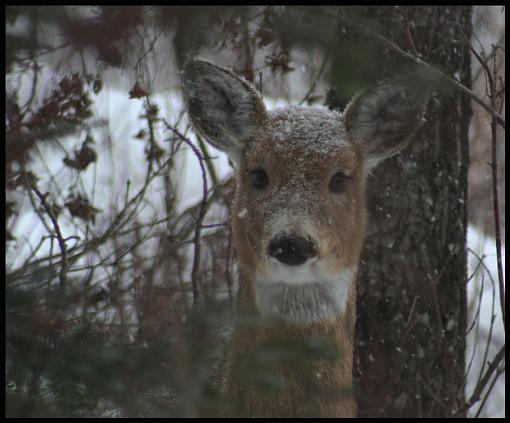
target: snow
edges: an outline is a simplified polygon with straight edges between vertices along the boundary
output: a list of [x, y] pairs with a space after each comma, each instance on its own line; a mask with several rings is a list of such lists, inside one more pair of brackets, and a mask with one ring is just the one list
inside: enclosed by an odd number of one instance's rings
[[[473, 362], [468, 374], [466, 392], [468, 397], [472, 393], [478, 379], [483, 364], [487, 368], [484, 357], [486, 346], [488, 345], [486, 360], [491, 362], [495, 355], [505, 343], [505, 335], [499, 303], [499, 293], [497, 281], [497, 265], [494, 239], [486, 237], [475, 228], [468, 226], [468, 245], [483, 261], [487, 269], [482, 268], [468, 284], [468, 328], [471, 324], [476, 314], [478, 304], [480, 300], [480, 309], [479, 324], [468, 334], [467, 341], [466, 363], [468, 367], [472, 356], [474, 354]], [[481, 415], [487, 417], [505, 416], [505, 377], [503, 373], [498, 379], [493, 389]], [[472, 275], [480, 260], [472, 253], [468, 253], [468, 276]], [[505, 251], [503, 247], [502, 251], [503, 261], [503, 272], [505, 268]], [[474, 416], [478, 408], [477, 404], [471, 410]], [[489, 336], [492, 324], [492, 335]], [[493, 277], [495, 283], [490, 282]], [[493, 316], [495, 316], [494, 322], [492, 323]]]

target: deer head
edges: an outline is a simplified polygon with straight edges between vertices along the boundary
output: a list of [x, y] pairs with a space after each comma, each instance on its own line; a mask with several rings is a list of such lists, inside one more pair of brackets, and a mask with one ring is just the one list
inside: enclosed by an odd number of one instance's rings
[[412, 78], [404, 77], [385, 82], [356, 96], [342, 114], [321, 108], [292, 106], [268, 112], [260, 95], [249, 83], [226, 70], [203, 61], [193, 61], [186, 66], [184, 74], [185, 93], [190, 116], [196, 131], [215, 147], [227, 153], [235, 164], [237, 189], [232, 211], [233, 236], [242, 271], [249, 276], [245, 291], [250, 293], [255, 309], [264, 316], [275, 317], [293, 325], [306, 325], [341, 317], [345, 310], [347, 299], [353, 287], [365, 227], [365, 181], [370, 172], [380, 161], [397, 153], [406, 145], [420, 125], [426, 102], [423, 89], [413, 84]]

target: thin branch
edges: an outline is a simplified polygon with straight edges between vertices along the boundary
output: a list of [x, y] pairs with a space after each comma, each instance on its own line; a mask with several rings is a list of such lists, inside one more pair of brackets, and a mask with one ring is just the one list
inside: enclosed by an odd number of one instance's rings
[[67, 250], [66, 241], [62, 235], [58, 222], [57, 218], [53, 212], [51, 207], [46, 200], [48, 193], [44, 195], [38, 190], [35, 184], [31, 184], [31, 188], [39, 198], [46, 212], [49, 216], [51, 220], [56, 233], [57, 238], [61, 252], [61, 269], [59, 275], [60, 285], [61, 291], [64, 290], [66, 283], [66, 274], [68, 265], [67, 258]]
[[303, 98], [299, 103], [299, 105], [303, 104], [309, 98], [311, 94], [314, 90], [324, 70], [329, 58], [329, 55], [327, 51], [323, 60], [323, 61], [319, 70], [310, 87], [308, 91]]
[[[494, 214], [496, 252], [497, 256], [498, 279], [499, 287], [500, 301], [503, 323], [505, 323], [505, 293], [504, 280], [502, 264], [501, 241], [501, 229], [499, 215], [499, 199], [497, 173], [497, 123], [494, 115], [492, 117], [491, 124], [492, 158], [492, 162], [491, 166], [492, 170], [493, 206]], [[496, 61], [494, 57], [493, 67], [494, 77], [489, 77], [489, 82], [491, 91], [490, 98], [492, 107], [495, 108], [497, 103], [496, 82]]]
[[200, 294], [198, 286], [199, 269], [201, 249], [200, 236], [201, 236], [202, 224], [207, 208], [207, 192], [208, 190], [206, 169], [204, 163], [204, 157], [195, 145], [175, 128], [170, 125], [165, 119], [163, 119], [164, 125], [175, 134], [190, 147], [197, 158], [201, 168], [203, 193], [202, 200], [197, 219], [195, 223], [194, 244], [194, 253], [191, 279], [193, 294], [193, 303], [196, 304], [200, 298]]
[[200, 226], [204, 229], [207, 228], [224, 227], [229, 225], [228, 221], [223, 223], [211, 224], [204, 224]]
[[38, 81], [38, 74], [39, 66], [34, 57], [33, 66], [33, 74], [32, 87], [30, 96], [25, 105], [21, 108], [23, 117], [28, 111], [29, 111], [32, 103], [35, 97]]
[[484, 375], [475, 388], [470, 398], [464, 406], [452, 417], [458, 417], [462, 416], [477, 402], [481, 399], [481, 395], [483, 391], [490, 379], [492, 375], [497, 369], [500, 363], [505, 360], [505, 346], [504, 344], [490, 364], [488, 368]]
[[[487, 57], [487, 61], [489, 61], [496, 55], [497, 51], [501, 48], [501, 44], [503, 43], [504, 39], [504, 33], [502, 33], [498, 41], [493, 47], [491, 52]], [[484, 70], [484, 66], [480, 66], [478, 70], [476, 72], [472, 79], [473, 83], [477, 80]]]
[[447, 257], [439, 274], [435, 280], [431, 281], [432, 295], [437, 323], [438, 335], [442, 345], [442, 356], [444, 369], [447, 373], [448, 392], [449, 390], [448, 401], [450, 408], [453, 404], [454, 399], [455, 400], [453, 391], [453, 374], [452, 376], [453, 367], [451, 364], [451, 358], [448, 349], [448, 345], [445, 331], [442, 320], [442, 316], [437, 289], [437, 286], [443, 275], [453, 255], [450, 253]]
[[[503, 321], [505, 324], [505, 315], [504, 280], [502, 264], [501, 244], [501, 228], [499, 216], [499, 198], [497, 174], [498, 167], [497, 164], [497, 121], [493, 114], [491, 121], [491, 161], [490, 166], [492, 170], [492, 183], [493, 205], [494, 215], [495, 235], [498, 275], [498, 279], [500, 298], [500, 303]], [[484, 70], [488, 81], [490, 94], [489, 97], [493, 108], [497, 108], [497, 101], [498, 97], [497, 86], [496, 55], [493, 59], [493, 69], [490, 68], [486, 55], [482, 52], [480, 56], [471, 46], [470, 49]]]
[[504, 370], [502, 370], [498, 368], [496, 374], [493, 379], [489, 387], [486, 392], [481, 404], [475, 416], [475, 419], [479, 417], [486, 403], [486, 402], [489, 398], [490, 394], [496, 383], [499, 378], [500, 374], [502, 374]]

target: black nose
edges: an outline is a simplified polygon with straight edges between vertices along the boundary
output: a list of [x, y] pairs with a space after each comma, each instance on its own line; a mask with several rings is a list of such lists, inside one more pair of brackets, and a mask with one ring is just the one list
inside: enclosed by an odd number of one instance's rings
[[283, 235], [285, 236], [279, 236], [275, 238], [270, 242], [268, 252], [270, 256], [275, 258], [282, 263], [289, 265], [301, 265], [309, 259], [314, 257], [318, 254], [314, 243], [309, 239], [297, 236]]

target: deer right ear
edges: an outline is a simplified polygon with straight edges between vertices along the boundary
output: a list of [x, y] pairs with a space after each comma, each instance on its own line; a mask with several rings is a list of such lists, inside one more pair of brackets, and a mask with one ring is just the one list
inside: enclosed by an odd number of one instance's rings
[[236, 162], [246, 142], [250, 139], [266, 117], [266, 112], [262, 99], [256, 90], [247, 82], [224, 69], [203, 61], [192, 61], [187, 64], [184, 71], [184, 88], [188, 111], [196, 131], [215, 147], [227, 153]]
[[367, 175], [379, 162], [399, 152], [411, 141], [414, 134], [420, 127], [423, 122], [423, 115], [427, 104], [429, 83], [426, 79], [416, 74], [394, 79], [368, 90], [355, 97], [347, 107], [343, 115], [346, 129], [355, 143], [362, 145], [364, 153], [364, 171]]

